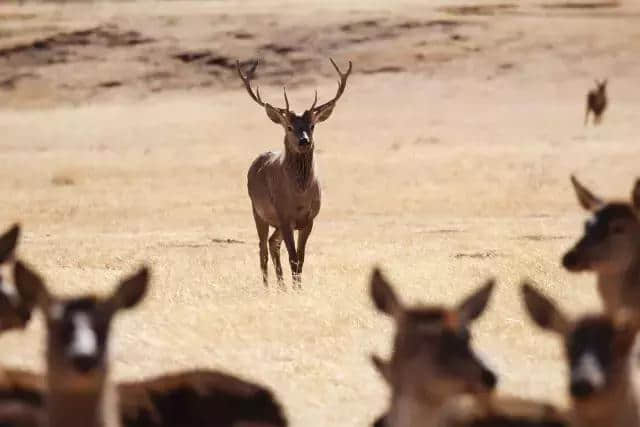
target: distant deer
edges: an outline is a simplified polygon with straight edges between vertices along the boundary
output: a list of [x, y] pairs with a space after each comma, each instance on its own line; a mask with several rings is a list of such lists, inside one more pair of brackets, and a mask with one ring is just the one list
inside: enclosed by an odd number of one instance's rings
[[564, 347], [570, 374], [569, 389], [572, 403], [571, 416], [572, 427], [627, 427], [640, 425], [638, 398], [633, 386], [632, 350], [635, 338], [640, 326], [637, 316], [630, 316], [623, 309], [614, 316], [604, 314], [586, 315], [573, 322], [546, 296], [526, 282], [522, 287], [523, 296], [528, 313], [534, 322], [541, 328], [557, 333], [564, 341]]
[[589, 115], [592, 111], [594, 118], [594, 124], [600, 124], [602, 116], [607, 106], [608, 101], [606, 91], [607, 83], [607, 79], [606, 79], [602, 81], [595, 80], [596, 88], [588, 92], [587, 97], [585, 120], [585, 125], [588, 124]]
[[145, 268], [121, 282], [117, 289], [110, 297], [102, 299], [92, 296], [67, 299], [58, 298], [49, 292], [41, 278], [20, 261], [16, 261], [15, 276], [16, 285], [22, 295], [31, 295], [36, 301], [46, 320], [47, 332], [47, 408], [47, 427], [107, 427], [120, 426], [119, 413], [115, 389], [108, 380], [108, 364], [107, 357], [108, 339], [112, 318], [118, 311], [136, 306], [145, 297], [150, 272]]
[[[284, 149], [281, 153], [271, 152], [263, 153], [254, 160], [248, 172], [248, 189], [259, 239], [260, 263], [264, 285], [268, 286], [267, 274], [268, 254], [271, 254], [279, 286], [283, 287], [283, 276], [280, 258], [280, 247], [283, 239], [288, 252], [294, 287], [301, 287], [301, 276], [305, 255], [305, 248], [316, 217], [321, 207], [321, 192], [314, 165], [314, 143], [313, 134], [315, 125], [328, 119], [345, 89], [347, 81], [352, 69], [351, 61], [347, 73], [342, 73], [332, 59], [330, 60], [340, 77], [337, 93], [332, 100], [317, 106], [317, 90], [312, 106], [301, 115], [297, 115], [289, 109], [289, 101], [284, 90], [285, 108], [277, 108], [262, 101], [258, 88], [254, 93], [250, 83], [258, 63], [244, 76], [237, 61], [237, 71], [250, 97], [259, 105], [265, 108], [267, 115], [273, 122], [282, 126], [285, 130]], [[294, 230], [298, 230], [297, 249], [294, 241]], [[270, 238], [268, 234], [270, 226], [275, 229]]]
[[571, 180], [581, 206], [592, 213], [592, 217], [586, 222], [583, 237], [563, 256], [562, 265], [571, 272], [592, 271], [597, 274], [597, 286], [606, 311], [612, 314], [622, 306], [636, 311], [640, 311], [640, 219], [640, 180], [636, 181], [629, 201], [607, 202], [596, 196], [572, 176]]
[[497, 382], [496, 376], [475, 354], [470, 344], [471, 337], [468, 327], [485, 310], [495, 283], [490, 281], [454, 308], [439, 306], [423, 306], [405, 307], [396, 295], [392, 287], [377, 268], [371, 277], [371, 296], [378, 310], [390, 316], [395, 320], [396, 332], [390, 361], [385, 361], [377, 356], [372, 356], [373, 364], [391, 388], [391, 404], [388, 412], [374, 423], [375, 427], [488, 426], [536, 426], [559, 427], [565, 425], [564, 418], [549, 405], [526, 401], [522, 399], [490, 396]]

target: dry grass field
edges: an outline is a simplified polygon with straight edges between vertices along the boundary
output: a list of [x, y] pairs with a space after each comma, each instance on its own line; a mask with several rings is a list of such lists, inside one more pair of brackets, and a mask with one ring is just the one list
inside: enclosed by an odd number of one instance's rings
[[[19, 253], [42, 272], [58, 293], [105, 292], [142, 262], [153, 267], [152, 293], [141, 308], [118, 319], [111, 348], [115, 378], [126, 379], [194, 367], [222, 369], [273, 387], [294, 426], [364, 426], [386, 407], [387, 389], [368, 361], [369, 352], [388, 354], [392, 322], [375, 312], [367, 293], [371, 266], [381, 264], [407, 301], [451, 304], [493, 275], [499, 285], [487, 313], [473, 330], [475, 346], [500, 376], [499, 391], [565, 403], [565, 373], [559, 341], [536, 330], [524, 315], [517, 284], [529, 276], [573, 314], [599, 307], [592, 276], [568, 274], [560, 267], [559, 258], [580, 234], [585, 215], [579, 208], [568, 179], [571, 172], [604, 196], [626, 197], [639, 170], [640, 75], [640, 5], [636, 2], [525, 0], [494, 4], [479, 0], [397, 1], [219, 1], [0, 4], [0, 188], [3, 194], [0, 224], [22, 221], [25, 231]], [[257, 238], [245, 185], [248, 166], [260, 152], [281, 148], [283, 134], [248, 97], [232, 68], [236, 59], [264, 58], [257, 75], [265, 99], [282, 104], [281, 85], [287, 84], [294, 111], [308, 107], [317, 86], [321, 102], [335, 94], [335, 77], [328, 56], [343, 66], [351, 58], [355, 70], [331, 119], [316, 128], [317, 161], [323, 187], [323, 205], [308, 246], [302, 291], [277, 292], [270, 263], [272, 287], [265, 291], [260, 279]], [[42, 368], [42, 325], [39, 315], [26, 331], [1, 336], [1, 364]], [[600, 127], [583, 127], [585, 95], [595, 78], [608, 77], [611, 105]]]

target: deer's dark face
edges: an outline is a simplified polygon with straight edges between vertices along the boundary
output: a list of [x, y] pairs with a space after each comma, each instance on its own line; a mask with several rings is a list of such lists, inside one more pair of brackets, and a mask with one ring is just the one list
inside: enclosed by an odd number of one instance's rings
[[305, 153], [313, 150], [314, 144], [313, 137], [313, 133], [315, 125], [312, 119], [312, 114], [307, 110], [303, 115], [299, 116], [294, 113], [290, 113], [286, 114], [286, 125], [283, 125], [285, 129], [287, 147], [292, 151], [296, 153]]
[[57, 372], [72, 377], [76, 375], [81, 376], [89, 375], [94, 371], [104, 371], [105, 357], [107, 350], [107, 339], [113, 311], [109, 303], [90, 297], [66, 300], [52, 300], [47, 305], [46, 315], [48, 335], [48, 340], [47, 344], [49, 363], [56, 366]]
[[526, 283], [523, 287], [523, 294], [527, 310], [534, 322], [542, 328], [556, 333], [564, 339], [565, 351], [570, 370], [569, 388], [572, 398], [580, 400], [606, 396], [616, 381], [625, 380], [625, 375], [638, 326], [637, 321], [620, 315], [618, 320], [606, 315], [585, 316], [575, 322], [571, 322], [565, 314], [547, 297]]
[[145, 295], [148, 282], [148, 269], [142, 269], [138, 273], [123, 281], [112, 295], [102, 299], [92, 296], [76, 298], [59, 298], [49, 293], [42, 279], [21, 262], [17, 262], [15, 266], [16, 287], [23, 298], [34, 298], [45, 316], [47, 329], [47, 352], [48, 374], [59, 387], [80, 388], [93, 388], [97, 381], [106, 376], [106, 367], [109, 330], [113, 317], [119, 310], [133, 307], [139, 303]]
[[640, 187], [637, 182], [633, 190], [631, 203], [605, 203], [580, 184], [576, 179], [571, 178], [580, 203], [584, 208], [592, 213], [592, 217], [586, 222], [583, 235], [580, 239], [564, 256], [562, 260], [563, 266], [570, 271], [576, 272], [583, 271], [594, 271], [600, 274], [620, 274], [628, 270], [635, 261], [640, 250], [640, 223], [637, 214], [640, 203]]
[[617, 378], [616, 373], [624, 370], [628, 362], [633, 340], [626, 328], [616, 328], [611, 319], [603, 316], [595, 316], [593, 317], [586, 317], [576, 322], [569, 334], [565, 339], [565, 347], [570, 369], [570, 394], [575, 399], [585, 399], [605, 392], [613, 379]]
[[392, 375], [398, 389], [422, 390], [427, 389], [430, 394], [444, 398], [462, 393], [480, 393], [490, 391], [495, 387], [497, 379], [494, 373], [486, 367], [473, 351], [470, 344], [470, 334], [467, 326], [461, 323], [456, 312], [443, 309], [425, 308], [417, 308], [404, 311], [397, 321], [397, 331], [391, 363]]
[[468, 298], [459, 306], [451, 310], [437, 307], [424, 307], [404, 308], [396, 297], [391, 287], [377, 270], [372, 279], [372, 296], [379, 310], [394, 317], [396, 325], [396, 334], [391, 361], [386, 362], [374, 357], [375, 365], [390, 385], [395, 393], [410, 393], [417, 396], [427, 396], [443, 399], [462, 393], [483, 393], [492, 390], [497, 382], [496, 376], [476, 355], [471, 347], [468, 325], [480, 315], [486, 306], [493, 285], [490, 283]]

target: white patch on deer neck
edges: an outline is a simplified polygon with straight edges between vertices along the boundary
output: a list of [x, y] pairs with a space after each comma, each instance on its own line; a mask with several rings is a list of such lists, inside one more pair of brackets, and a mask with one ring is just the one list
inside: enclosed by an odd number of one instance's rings
[[73, 315], [72, 321], [74, 326], [74, 332], [70, 349], [69, 350], [70, 354], [76, 356], [80, 355], [85, 356], [92, 356], [96, 354], [97, 350], [97, 338], [94, 329], [92, 328], [91, 321], [88, 315], [85, 313], [80, 312]]
[[598, 360], [593, 353], [589, 352], [581, 355], [577, 365], [573, 368], [572, 377], [575, 380], [585, 380], [595, 388], [598, 389], [604, 386], [605, 378], [602, 367]]

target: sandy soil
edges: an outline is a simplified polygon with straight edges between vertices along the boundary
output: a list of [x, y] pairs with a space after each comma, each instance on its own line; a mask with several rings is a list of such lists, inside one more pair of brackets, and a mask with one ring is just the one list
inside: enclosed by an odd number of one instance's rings
[[[523, 313], [517, 285], [522, 277], [530, 277], [572, 313], [599, 308], [592, 277], [568, 275], [559, 265], [560, 257], [579, 235], [585, 215], [576, 202], [567, 176], [573, 172], [602, 195], [626, 197], [637, 172], [639, 151], [633, 125], [639, 121], [640, 7], [634, 1], [565, 3], [540, 0], [476, 6], [457, 2], [375, 1], [298, 3], [284, 0], [240, 1], [0, 5], [0, 187], [5, 194], [0, 224], [20, 220], [26, 229], [20, 253], [42, 271], [58, 293], [107, 292], [119, 277], [146, 261], [154, 268], [153, 289], [144, 306], [117, 321], [112, 351], [116, 378], [133, 378], [196, 366], [227, 370], [274, 387], [295, 426], [364, 425], [385, 408], [387, 390], [368, 362], [369, 352], [389, 353], [391, 322], [375, 313], [367, 294], [367, 278], [374, 263], [382, 265], [408, 301], [452, 303], [491, 276], [498, 277], [499, 287], [488, 312], [474, 329], [476, 346], [500, 375], [500, 391], [565, 402], [565, 373], [559, 341], [534, 329]], [[235, 57], [246, 63], [259, 56], [263, 61], [257, 75], [264, 98], [280, 104], [282, 84], [287, 84], [294, 109], [301, 110], [311, 103], [316, 86], [322, 101], [335, 92], [335, 75], [326, 57], [354, 61], [354, 75], [332, 118], [315, 131], [325, 201], [309, 244], [302, 292], [265, 291], [260, 282], [256, 236], [246, 189], [246, 170], [257, 153], [282, 147], [282, 133], [247, 96], [232, 70]], [[0, 362], [13, 366], [41, 367], [42, 327], [39, 317], [25, 332], [3, 335]], [[596, 77], [609, 76], [611, 105], [600, 128], [583, 127], [584, 97]]]

